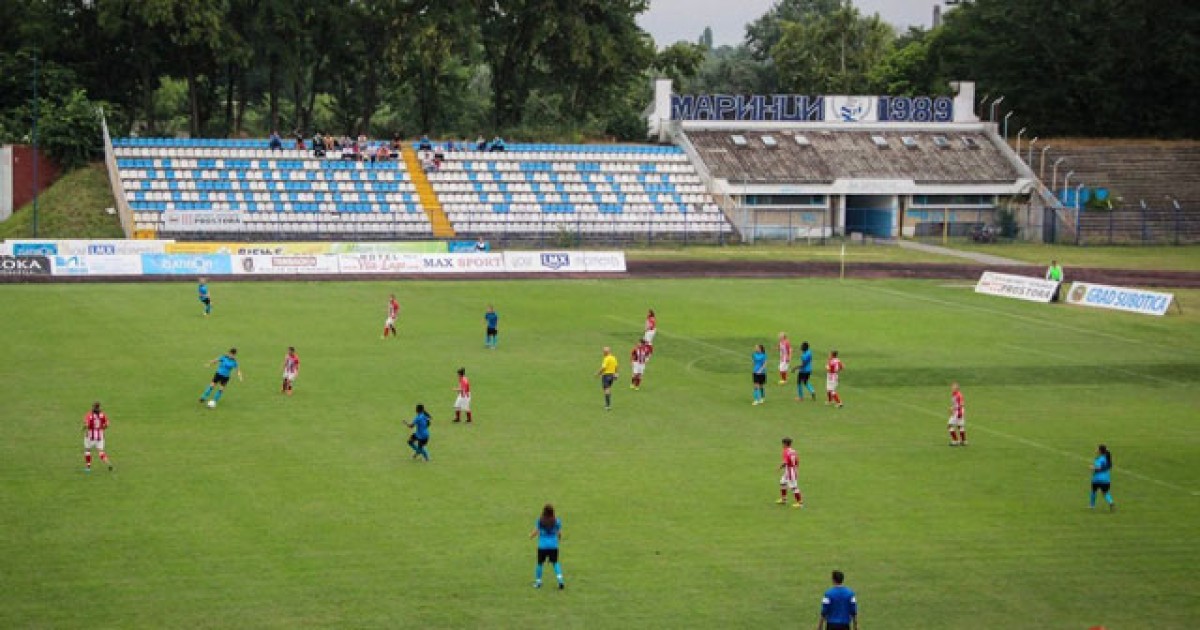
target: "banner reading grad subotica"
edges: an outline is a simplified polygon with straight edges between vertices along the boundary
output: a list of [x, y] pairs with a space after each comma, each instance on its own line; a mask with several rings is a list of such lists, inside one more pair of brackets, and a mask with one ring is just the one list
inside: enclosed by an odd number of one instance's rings
[[250, 242], [176, 242], [166, 246], [166, 252], [176, 254], [224, 254], [250, 256], [255, 255], [307, 255], [353, 253], [444, 253], [448, 251], [447, 243], [440, 241], [399, 241], [395, 242]]
[[1155, 292], [1136, 289], [1078, 282], [1074, 282], [1067, 296], [1067, 303], [1160, 316], [1165, 315], [1173, 299], [1173, 294]]

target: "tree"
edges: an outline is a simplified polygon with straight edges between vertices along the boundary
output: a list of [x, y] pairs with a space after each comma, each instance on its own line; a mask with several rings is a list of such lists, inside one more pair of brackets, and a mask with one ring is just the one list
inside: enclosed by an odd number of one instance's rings
[[802, 23], [817, 17], [830, 14], [839, 9], [848, 0], [778, 0], [763, 16], [746, 26], [745, 43], [756, 60], [765, 61], [770, 59], [774, 48], [783, 36], [783, 23]]
[[682, 87], [686, 81], [695, 77], [699, 71], [706, 57], [705, 50], [702, 46], [681, 41], [671, 45], [658, 52], [651, 68], [663, 76], [671, 79], [676, 87]]
[[892, 28], [881, 20], [877, 14], [864, 18], [854, 6], [846, 4], [831, 13], [812, 17], [800, 22], [782, 21], [782, 36], [771, 52], [782, 88], [790, 91], [810, 93], [833, 93], [850, 94], [866, 92], [869, 87], [868, 74], [883, 59], [894, 36]]

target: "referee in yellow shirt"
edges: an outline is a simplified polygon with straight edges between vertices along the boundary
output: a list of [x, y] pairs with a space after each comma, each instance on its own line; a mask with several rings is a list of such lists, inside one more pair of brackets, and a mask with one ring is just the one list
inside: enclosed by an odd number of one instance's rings
[[605, 409], [611, 412], [611, 389], [614, 382], [618, 376], [618, 362], [616, 358], [612, 353], [610, 347], [604, 347], [601, 367], [597, 374], [601, 378], [605, 399]]

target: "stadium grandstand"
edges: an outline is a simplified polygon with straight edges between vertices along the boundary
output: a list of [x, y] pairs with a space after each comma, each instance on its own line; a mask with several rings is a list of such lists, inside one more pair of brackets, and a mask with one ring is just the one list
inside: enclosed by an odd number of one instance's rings
[[743, 239], [752, 241], [761, 238], [807, 239], [843, 235], [886, 239], [930, 235], [965, 235], [996, 223], [996, 211], [1009, 201], [1028, 206], [1038, 188], [1035, 175], [995, 132], [995, 125], [981, 122], [974, 114], [974, 86], [969, 83], [958, 84], [958, 97], [914, 98], [875, 96], [679, 96], [672, 94], [670, 82], [659, 83], [649, 125], [663, 139], [673, 139], [700, 165], [699, 172]]

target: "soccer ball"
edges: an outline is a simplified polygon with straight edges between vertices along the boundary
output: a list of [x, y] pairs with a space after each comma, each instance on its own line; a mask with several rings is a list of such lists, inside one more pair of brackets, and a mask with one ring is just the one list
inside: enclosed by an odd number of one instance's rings
[[207, 406], [210, 408], [214, 408], [217, 406], [217, 402], [215, 400], [212, 400], [208, 401]]

